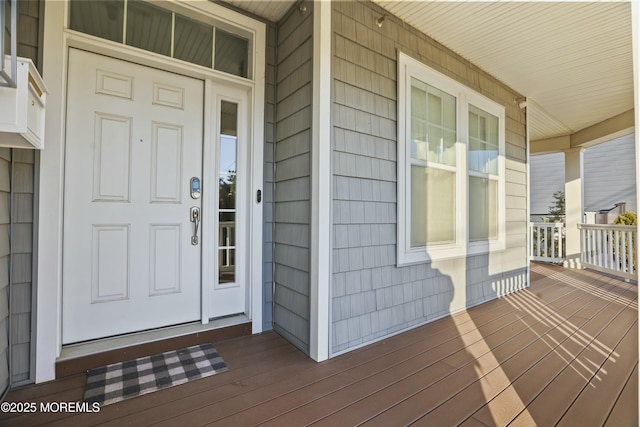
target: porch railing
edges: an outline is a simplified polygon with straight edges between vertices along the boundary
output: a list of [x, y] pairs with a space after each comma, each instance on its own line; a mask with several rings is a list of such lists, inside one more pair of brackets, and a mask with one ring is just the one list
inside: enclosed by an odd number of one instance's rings
[[531, 222], [529, 227], [530, 233], [530, 240], [529, 257], [531, 260], [556, 263], [564, 262], [565, 257], [565, 225], [561, 223]]
[[581, 262], [583, 266], [629, 279], [637, 280], [638, 276], [636, 251], [635, 246], [637, 230], [637, 226], [619, 225], [585, 224], [580, 224], [581, 238]]
[[219, 261], [219, 267], [221, 271], [226, 270], [233, 270], [234, 264], [234, 256], [233, 258], [232, 253], [235, 249], [234, 239], [235, 240], [234, 232], [235, 233], [235, 221], [219, 221], [219, 246], [218, 248], [220, 252]]

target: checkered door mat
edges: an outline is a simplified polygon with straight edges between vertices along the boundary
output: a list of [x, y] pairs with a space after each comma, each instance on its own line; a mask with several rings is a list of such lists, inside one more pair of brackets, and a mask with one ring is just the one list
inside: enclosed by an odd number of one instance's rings
[[200, 345], [117, 363], [90, 370], [88, 374], [84, 397], [84, 402], [98, 402], [102, 406], [152, 392], [161, 389], [185, 383], [192, 380], [217, 374], [228, 370], [227, 365], [210, 343]]

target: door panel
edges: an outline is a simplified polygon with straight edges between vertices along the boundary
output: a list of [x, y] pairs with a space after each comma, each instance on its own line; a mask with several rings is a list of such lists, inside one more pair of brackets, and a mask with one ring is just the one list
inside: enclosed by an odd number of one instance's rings
[[191, 244], [195, 226], [190, 220], [190, 207], [200, 208], [201, 200], [190, 198], [189, 180], [193, 177], [202, 177], [203, 81], [75, 49], [70, 49], [67, 103], [63, 261], [63, 340], [65, 344], [192, 321], [200, 319], [201, 281], [201, 252], [199, 244]]

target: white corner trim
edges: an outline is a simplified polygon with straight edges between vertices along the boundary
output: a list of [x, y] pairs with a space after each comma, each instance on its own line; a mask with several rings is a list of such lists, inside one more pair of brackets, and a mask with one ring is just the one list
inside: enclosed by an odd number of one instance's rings
[[251, 124], [250, 135], [252, 154], [250, 158], [250, 168], [251, 178], [249, 199], [250, 203], [250, 232], [252, 243], [249, 248], [248, 259], [250, 270], [249, 285], [250, 315], [252, 322], [252, 334], [263, 332], [263, 306], [264, 302], [263, 283], [263, 219], [264, 197], [261, 202], [257, 202], [256, 194], [259, 189], [264, 196], [264, 156], [265, 136], [264, 130], [265, 108], [266, 74], [266, 25], [260, 24], [256, 30], [254, 39], [255, 51], [253, 60], [257, 70], [254, 74], [254, 88], [248, 100], [254, 107], [248, 120]]
[[[640, 42], [640, 2], [633, 1], [631, 6], [632, 8], [632, 46], [633, 51], [634, 87], [635, 128], [635, 145], [636, 171], [640, 171], [640, 54], [639, 50]], [[640, 173], [636, 172], [636, 188], [637, 200], [640, 200]], [[640, 262], [640, 239], [636, 239], [636, 262]], [[640, 232], [640, 225], [639, 223], [637, 232]]]
[[44, 39], [48, 41], [49, 48], [43, 50], [43, 76], [49, 89], [49, 102], [45, 119], [45, 131], [46, 149], [41, 154], [39, 187], [38, 238], [37, 260], [36, 320], [35, 381], [39, 383], [55, 379], [55, 362], [61, 347], [61, 313], [62, 247], [63, 173], [64, 153], [62, 145], [64, 128], [62, 113], [65, 105], [64, 82], [66, 71], [66, 54], [60, 42], [63, 38], [63, 27], [65, 20], [65, 2], [53, 2], [48, 4], [44, 19]]
[[314, 2], [313, 21], [313, 94], [312, 117], [312, 149], [311, 230], [310, 319], [310, 356], [317, 361], [328, 360], [329, 354], [331, 259], [331, 145], [331, 46], [332, 34], [331, 17], [332, 5], [330, 1]]
[[[525, 137], [526, 151], [525, 149], [526, 161], [525, 169], [526, 177], [526, 189], [527, 193], [526, 202], [526, 216], [527, 222], [531, 221], [531, 172], [530, 163], [531, 159], [530, 118], [531, 106], [530, 100], [527, 96], [525, 100]], [[526, 274], [526, 287], [531, 287], [531, 264], [529, 258], [529, 253], [527, 253]], [[532, 239], [531, 233], [527, 228], [526, 239], [527, 252], [532, 248], [531, 238]]]

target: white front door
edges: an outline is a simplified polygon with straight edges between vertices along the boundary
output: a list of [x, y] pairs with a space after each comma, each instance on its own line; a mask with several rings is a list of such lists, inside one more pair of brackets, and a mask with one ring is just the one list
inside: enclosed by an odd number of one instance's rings
[[202, 179], [203, 121], [204, 81], [71, 48], [69, 55], [67, 99], [63, 260], [63, 344], [71, 343], [198, 320], [201, 316], [201, 240], [191, 240], [196, 228], [190, 213], [193, 208], [200, 209], [202, 198], [192, 198], [190, 181], [192, 177]]

